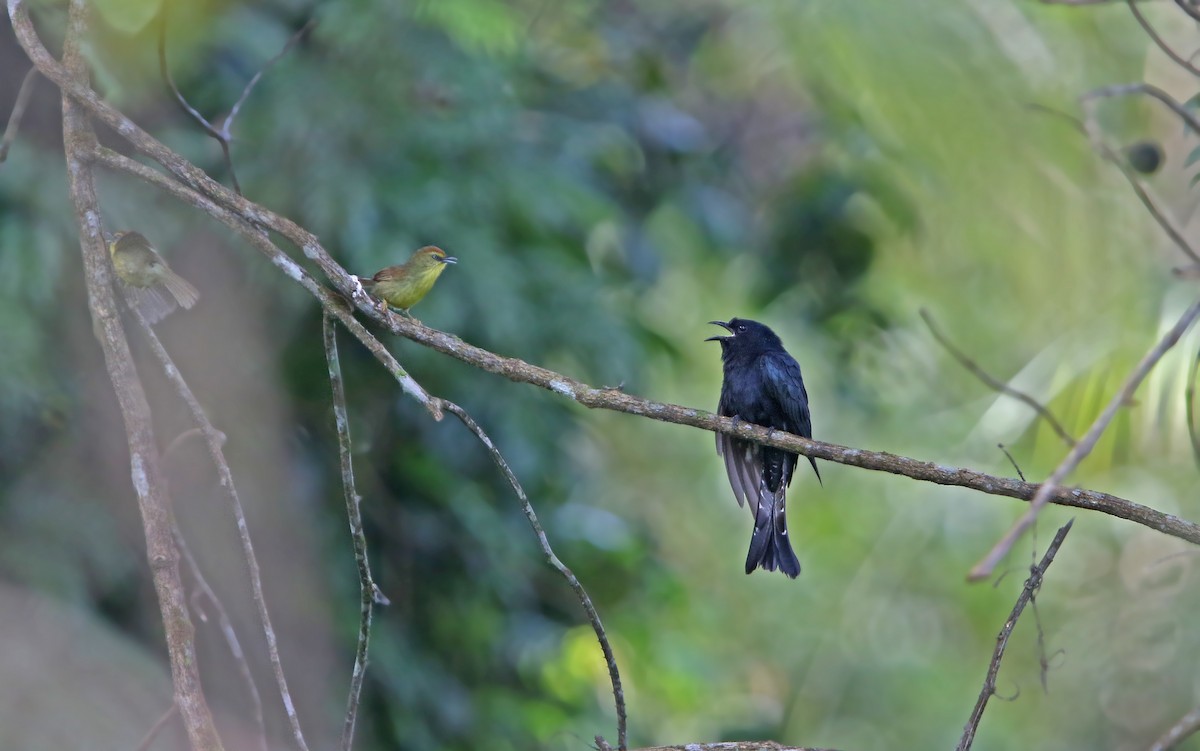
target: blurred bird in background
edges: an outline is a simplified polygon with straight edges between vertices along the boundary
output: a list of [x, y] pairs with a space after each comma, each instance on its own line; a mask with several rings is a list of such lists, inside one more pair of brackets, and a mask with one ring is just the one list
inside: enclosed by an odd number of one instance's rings
[[[811, 419], [807, 395], [798, 363], [784, 348], [778, 336], [764, 324], [749, 320], [734, 318], [727, 322], [715, 321], [709, 322], [727, 329], [729, 335], [709, 337], [706, 341], [719, 341], [722, 349], [723, 381], [717, 414], [811, 438]], [[790, 484], [798, 455], [792, 452], [760, 445], [719, 433], [716, 437], [717, 452], [724, 460], [730, 484], [740, 506], [747, 501], [755, 522], [745, 566], [747, 575], [759, 567], [769, 571], [779, 570], [794, 579], [802, 569], [790, 543], [786, 522], [786, 488]], [[820, 482], [820, 474], [811, 456], [810, 462]]]
[[129, 288], [139, 310], [149, 323], [154, 324], [160, 321], [180, 306], [186, 309], [193, 307], [199, 298], [198, 290], [170, 268], [166, 262], [142, 234], [132, 231], [121, 231], [114, 234], [108, 246], [115, 271], [120, 280]]
[[357, 277], [366, 290], [392, 307], [411, 317], [410, 308], [425, 297], [447, 265], [457, 263], [457, 258], [448, 255], [441, 249], [434, 246], [426, 246], [415, 251], [408, 261], [401, 265], [387, 267], [377, 272], [371, 278]]

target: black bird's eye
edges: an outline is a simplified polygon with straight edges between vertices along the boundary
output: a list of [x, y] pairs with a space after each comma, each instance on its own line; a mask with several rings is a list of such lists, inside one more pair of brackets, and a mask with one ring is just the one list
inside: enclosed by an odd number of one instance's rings
[[746, 327], [745, 324], [740, 323], [735, 326], [735, 330], [740, 333], [744, 333], [746, 331]]

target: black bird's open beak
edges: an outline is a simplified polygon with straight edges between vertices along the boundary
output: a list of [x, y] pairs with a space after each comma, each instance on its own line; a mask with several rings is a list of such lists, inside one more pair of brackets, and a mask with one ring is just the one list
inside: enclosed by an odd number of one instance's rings
[[457, 257], [445, 256], [438, 259], [444, 264], [457, 264]]
[[[710, 321], [709, 324], [720, 326], [728, 331], [732, 333], [732, 330], [730, 326], [727, 322], [717, 321]], [[717, 336], [708, 337], [703, 341], [722, 341], [731, 337], [717, 335]]]

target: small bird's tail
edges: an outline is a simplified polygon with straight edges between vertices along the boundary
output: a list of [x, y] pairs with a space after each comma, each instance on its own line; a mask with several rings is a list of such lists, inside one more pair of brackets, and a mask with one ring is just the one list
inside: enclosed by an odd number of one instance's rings
[[164, 319], [178, 307], [176, 301], [164, 295], [160, 287], [127, 287], [137, 308], [149, 324], [153, 325]]
[[193, 307], [199, 298], [199, 292], [194, 286], [182, 277], [169, 269], [164, 272], [163, 284], [182, 307], [186, 309]]
[[801, 566], [791, 546], [787, 530], [784, 491], [782, 487], [775, 493], [771, 493], [763, 488], [760, 495], [753, 533], [744, 569], [748, 575], [760, 567], [768, 571], [779, 570], [791, 578], [795, 578], [800, 574]]

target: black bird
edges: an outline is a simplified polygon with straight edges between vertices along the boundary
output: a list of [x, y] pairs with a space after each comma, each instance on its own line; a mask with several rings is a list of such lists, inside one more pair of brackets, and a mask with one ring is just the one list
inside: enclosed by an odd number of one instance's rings
[[[784, 348], [778, 336], [764, 324], [749, 320], [734, 318], [727, 322], [715, 321], [709, 322], [727, 329], [729, 336], [713, 336], [705, 340], [721, 342], [724, 376], [717, 414], [811, 438], [811, 419], [807, 395], [798, 363]], [[717, 453], [723, 457], [731, 487], [740, 506], [747, 501], [755, 522], [745, 566], [747, 575], [759, 567], [769, 571], [780, 570], [792, 579], [799, 575], [801, 567], [789, 541], [786, 523], [786, 488], [790, 484], [798, 455], [792, 452], [752, 443], [719, 432], [716, 437]], [[808, 458], [820, 482], [820, 475], [814, 460]]]

